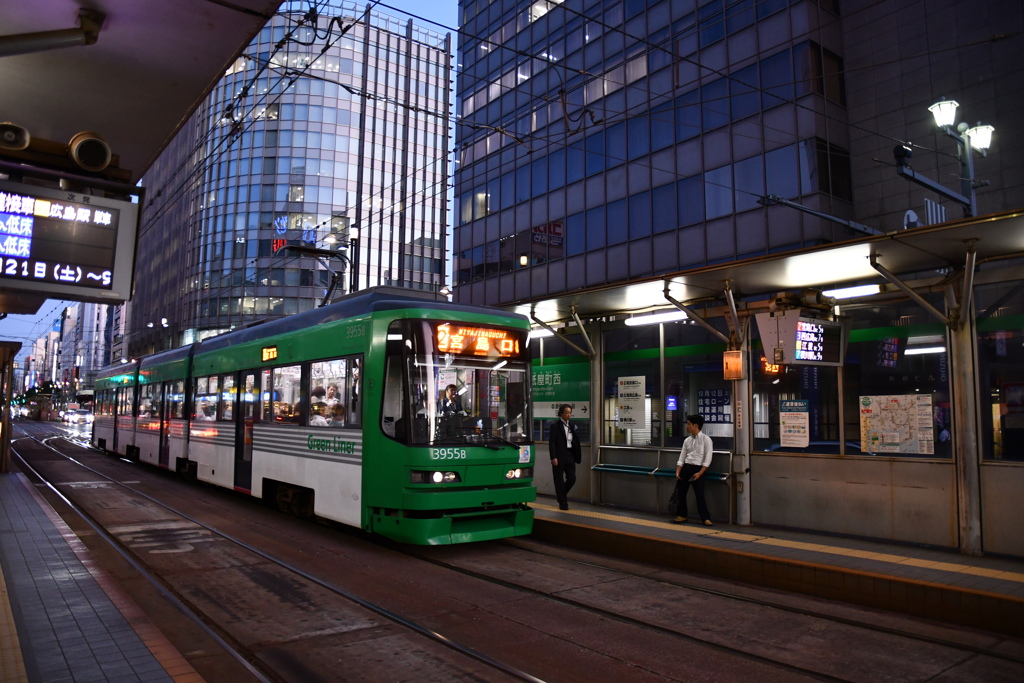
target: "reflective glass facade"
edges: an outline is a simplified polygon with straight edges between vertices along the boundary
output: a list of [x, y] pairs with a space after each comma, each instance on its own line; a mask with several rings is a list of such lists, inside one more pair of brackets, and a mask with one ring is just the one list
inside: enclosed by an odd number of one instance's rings
[[[925, 223], [926, 199], [946, 205], [949, 219], [960, 217], [960, 206], [897, 177], [891, 151], [896, 141], [915, 141], [914, 169], [957, 189], [956, 147], [932, 122], [927, 107], [945, 94], [962, 102], [961, 120], [983, 120], [1003, 131], [998, 153], [975, 161], [979, 177], [993, 178], [992, 185], [978, 188], [979, 214], [1021, 205], [1024, 197], [1012, 171], [1018, 138], [1003, 114], [1020, 103], [1020, 66], [1010, 57], [1018, 38], [983, 47], [995, 14], [979, 16], [962, 3], [943, 2], [944, 20], [930, 23], [923, 5], [853, 0], [465, 0], [460, 3], [465, 38], [460, 42], [457, 127], [453, 273], [459, 301], [502, 305], [530, 301], [582, 288], [620, 282], [849, 239], [862, 234], [840, 223], [784, 206], [761, 204], [767, 194], [885, 232], [900, 229], [910, 209]], [[992, 11], [1020, 21], [1020, 4], [999, 1]]]
[[[335, 296], [378, 284], [435, 290], [443, 284], [450, 79], [450, 38], [368, 8], [365, 4], [335, 1], [319, 5], [320, 16], [310, 17], [308, 2], [287, 2], [235, 62], [145, 176], [146, 197], [140, 234], [139, 265], [126, 338], [131, 356], [186, 343], [257, 321], [295, 313], [317, 306], [336, 272]], [[331, 259], [298, 252], [293, 246], [336, 252]]]

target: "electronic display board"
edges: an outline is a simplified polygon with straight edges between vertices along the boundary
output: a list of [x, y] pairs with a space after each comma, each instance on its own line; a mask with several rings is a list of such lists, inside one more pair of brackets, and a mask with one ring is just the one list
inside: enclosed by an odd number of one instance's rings
[[442, 322], [436, 325], [435, 334], [437, 349], [440, 353], [450, 353], [455, 355], [484, 357], [521, 358], [520, 340], [525, 334], [515, 331], [506, 329], [480, 326], [471, 324]]
[[131, 295], [139, 205], [127, 201], [0, 180], [0, 289], [24, 290], [72, 300], [111, 303], [126, 301]]
[[757, 314], [756, 319], [767, 362], [785, 365], [806, 365], [841, 366], [844, 360], [849, 321], [842, 319], [834, 321], [800, 314], [796, 309], [769, 313]]

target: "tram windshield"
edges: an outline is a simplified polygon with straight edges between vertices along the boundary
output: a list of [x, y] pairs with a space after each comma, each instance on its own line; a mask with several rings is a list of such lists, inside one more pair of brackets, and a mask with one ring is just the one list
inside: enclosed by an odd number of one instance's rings
[[388, 330], [382, 422], [384, 432], [395, 439], [412, 445], [477, 444], [488, 446], [517, 445], [529, 443], [529, 358], [526, 350], [527, 332], [522, 330], [443, 320], [400, 320], [392, 323]]

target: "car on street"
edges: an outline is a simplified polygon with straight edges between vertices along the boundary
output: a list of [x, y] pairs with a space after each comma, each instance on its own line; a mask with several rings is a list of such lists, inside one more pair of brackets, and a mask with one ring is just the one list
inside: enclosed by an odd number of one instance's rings
[[88, 409], [76, 409], [66, 411], [63, 418], [66, 423], [74, 425], [79, 424], [91, 424], [93, 421], [93, 415]]

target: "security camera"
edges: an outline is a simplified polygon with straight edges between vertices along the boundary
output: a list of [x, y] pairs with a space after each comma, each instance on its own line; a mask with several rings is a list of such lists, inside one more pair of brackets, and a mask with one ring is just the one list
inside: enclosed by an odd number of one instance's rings
[[9, 122], [4, 122], [0, 124], [0, 148], [14, 150], [22, 150], [27, 148], [31, 141], [31, 137], [27, 129]]
[[897, 166], [904, 167], [909, 165], [908, 161], [913, 155], [913, 150], [909, 145], [903, 144], [898, 144], [893, 149], [893, 155]]
[[86, 131], [74, 135], [68, 144], [68, 154], [74, 163], [84, 170], [94, 172], [102, 171], [108, 167], [112, 159], [111, 149], [104, 139], [96, 133]]

